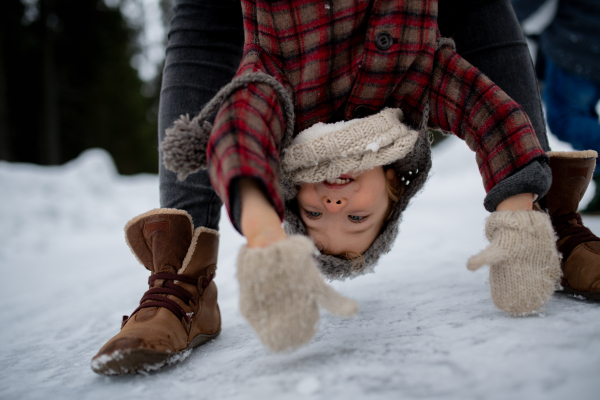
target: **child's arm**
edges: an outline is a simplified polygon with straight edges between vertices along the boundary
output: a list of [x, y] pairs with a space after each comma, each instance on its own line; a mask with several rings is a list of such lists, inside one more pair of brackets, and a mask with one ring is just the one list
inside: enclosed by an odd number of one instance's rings
[[452, 132], [464, 140], [476, 154], [476, 160], [487, 195], [484, 202], [485, 208], [491, 212], [496, 211], [501, 203], [512, 196], [525, 193], [532, 193], [542, 197], [549, 188], [551, 181], [547, 157], [541, 148], [529, 119], [521, 107], [488, 78], [459, 55], [447, 44], [436, 51], [432, 79], [429, 105], [430, 113], [430, 125]]
[[240, 181], [240, 189], [242, 210], [241, 215], [241, 229], [248, 242], [248, 247], [264, 247], [288, 238], [281, 224], [279, 216], [259, 186], [256, 180], [249, 178], [245, 178]]
[[551, 296], [558, 283], [561, 272], [553, 228], [547, 214], [531, 210], [535, 195], [543, 196], [550, 187], [551, 178], [546, 156], [541, 148], [528, 118], [521, 107], [485, 76], [456, 53], [451, 47], [446, 45], [436, 51], [430, 105], [430, 123], [463, 138], [476, 154], [476, 158], [487, 194], [484, 204], [485, 208], [492, 213], [486, 223], [485, 233], [490, 243], [485, 249], [468, 260], [467, 267], [473, 271], [484, 265], [490, 265], [489, 282], [493, 300], [497, 307], [511, 314], [520, 315], [538, 312]]
[[280, 218], [273, 205], [267, 198], [258, 181], [252, 178], [244, 178], [240, 180], [241, 211], [241, 229], [249, 244], [242, 248], [239, 255], [237, 276], [240, 284], [240, 311], [257, 333], [263, 343], [273, 351], [294, 349], [308, 342], [314, 334], [319, 315], [318, 304], [340, 317], [355, 314], [358, 308], [356, 302], [341, 295], [325, 283], [316, 266], [313, 258], [316, 248], [309, 238], [302, 236], [287, 237], [281, 225]]
[[535, 195], [531, 193], [522, 193], [508, 198], [503, 201], [497, 206], [496, 211], [513, 211], [522, 210], [531, 211], [533, 208], [533, 202], [535, 198]]
[[[251, 177], [261, 182], [260, 192], [265, 191], [270, 201], [271, 209], [275, 209], [278, 216], [278, 223], [282, 221], [284, 212], [282, 191], [280, 185], [280, 170], [278, 153], [281, 137], [286, 122], [275, 94], [267, 85], [249, 84], [248, 88], [237, 91], [229, 99], [225, 100], [218, 113], [207, 148], [208, 170], [211, 182], [226, 208], [236, 229], [242, 233], [241, 221], [236, 221], [232, 212], [236, 208], [232, 202], [237, 200], [232, 196], [233, 182], [242, 182], [244, 177]], [[256, 103], [268, 109], [257, 110]]]

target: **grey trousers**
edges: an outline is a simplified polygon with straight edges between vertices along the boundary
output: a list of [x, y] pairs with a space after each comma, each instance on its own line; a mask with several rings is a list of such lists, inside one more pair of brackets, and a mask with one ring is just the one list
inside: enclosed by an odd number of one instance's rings
[[[163, 141], [165, 131], [182, 114], [196, 115], [218, 90], [233, 78], [242, 56], [243, 34], [241, 7], [238, 0], [176, 0], [168, 38], [159, 112], [159, 143]], [[538, 88], [532, 63], [525, 40], [509, 0], [441, 0], [439, 6], [439, 25], [442, 35], [454, 39], [459, 53], [483, 72], [523, 107], [530, 118], [543, 149], [549, 150]], [[160, 206], [185, 210], [192, 216], [194, 225], [218, 229], [222, 203], [211, 185], [206, 171], [199, 171], [182, 182], [159, 162]], [[233, 216], [239, 218], [240, 210], [233, 210]], [[233, 224], [239, 227], [239, 220]]]
[[[244, 36], [243, 32], [241, 8], [239, 0], [176, 0], [168, 38], [159, 107], [159, 144], [164, 138], [165, 132], [181, 114], [195, 116], [207, 102], [211, 100], [218, 90], [232, 79], [239, 65], [242, 55]], [[161, 207], [181, 209], [187, 211], [192, 217], [195, 227], [202, 226], [218, 230], [222, 202], [212, 187], [206, 171], [200, 171], [187, 177], [185, 181], [178, 181], [174, 173], [165, 169], [160, 154], [159, 177], [160, 203]]]

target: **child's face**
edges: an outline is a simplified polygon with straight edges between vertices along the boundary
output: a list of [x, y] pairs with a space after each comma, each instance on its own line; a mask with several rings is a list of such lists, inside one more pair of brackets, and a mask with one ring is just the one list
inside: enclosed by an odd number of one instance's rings
[[341, 182], [331, 183], [326, 182], [316, 183], [304, 183], [299, 190], [297, 197], [300, 214], [308, 235], [318, 244], [324, 247], [328, 254], [340, 255], [346, 252], [350, 252], [362, 254], [368, 249], [378, 235], [388, 212], [390, 202], [386, 184], [386, 173], [389, 179], [393, 179], [394, 171], [390, 168], [385, 174], [381, 166], [356, 175], [351, 173], [340, 176]]

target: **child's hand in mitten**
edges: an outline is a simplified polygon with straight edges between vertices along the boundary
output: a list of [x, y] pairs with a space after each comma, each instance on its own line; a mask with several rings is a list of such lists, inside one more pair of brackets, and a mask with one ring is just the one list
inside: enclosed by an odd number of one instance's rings
[[296, 348], [308, 342], [314, 336], [319, 318], [318, 303], [332, 313], [341, 316], [349, 316], [355, 314], [358, 309], [356, 302], [339, 294], [330, 286], [325, 283], [313, 259], [313, 253], [317, 250], [309, 238], [302, 236], [292, 236], [284, 240], [263, 248], [242, 248], [238, 257], [238, 270], [237, 275], [240, 286], [240, 308], [242, 313], [257, 333], [263, 343], [273, 351], [279, 351]]
[[510, 314], [521, 315], [538, 311], [548, 300], [557, 286], [561, 274], [560, 261], [556, 246], [556, 238], [548, 214], [536, 211], [499, 211], [491, 214], [486, 223], [486, 235], [490, 243], [488, 247], [468, 260], [467, 266], [472, 272], [484, 265], [490, 265], [489, 281], [493, 300], [497, 307]]

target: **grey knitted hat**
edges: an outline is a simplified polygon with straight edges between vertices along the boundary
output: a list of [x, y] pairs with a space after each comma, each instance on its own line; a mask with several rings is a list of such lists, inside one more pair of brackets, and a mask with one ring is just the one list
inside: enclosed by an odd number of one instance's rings
[[[423, 186], [431, 167], [431, 159], [430, 144], [427, 130], [414, 131], [401, 122], [402, 112], [398, 109], [386, 109], [378, 114], [359, 120], [336, 130], [335, 127], [324, 134], [310, 140], [297, 140], [302, 134], [301, 132], [284, 154], [282, 161], [282, 183], [285, 199], [285, 212], [284, 227], [288, 235], [297, 234], [306, 235], [305, 227], [299, 215], [297, 202], [295, 198], [301, 181], [317, 182], [338, 177], [342, 173], [388, 165], [395, 170], [399, 183], [405, 186], [402, 194], [390, 218], [385, 224], [380, 234], [362, 256], [365, 263], [357, 266], [355, 261], [332, 255], [320, 254], [318, 260], [321, 271], [329, 279], [342, 280], [355, 277], [373, 271], [380, 256], [390, 251], [397, 235], [402, 212], [406, 209], [411, 199]], [[363, 167], [343, 170], [343, 165], [359, 165]], [[337, 155], [331, 158], [331, 148], [337, 146]], [[368, 137], [370, 141], [365, 147], [362, 137]], [[352, 138], [343, 142], [342, 138]]]

